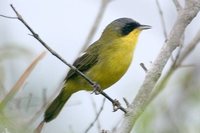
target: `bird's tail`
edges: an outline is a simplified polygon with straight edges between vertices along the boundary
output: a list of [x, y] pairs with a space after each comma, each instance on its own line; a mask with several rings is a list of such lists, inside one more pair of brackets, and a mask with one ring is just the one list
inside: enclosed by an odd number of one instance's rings
[[52, 120], [57, 117], [60, 112], [68, 99], [69, 99], [71, 95], [77, 91], [79, 90], [74, 90], [72, 86], [74, 85], [66, 85], [65, 83], [64, 87], [59, 94], [48, 107], [45, 112], [44, 114], [44, 118], [43, 120], [38, 126], [35, 130], [34, 133], [41, 133], [41, 131], [43, 127], [46, 122], [50, 122]]
[[66, 102], [70, 97], [73, 93], [70, 89], [71, 88], [63, 88], [61, 92], [60, 93], [48, 107], [45, 112], [44, 117], [44, 122], [48, 122], [52, 120], [57, 117], [60, 112], [65, 104]]

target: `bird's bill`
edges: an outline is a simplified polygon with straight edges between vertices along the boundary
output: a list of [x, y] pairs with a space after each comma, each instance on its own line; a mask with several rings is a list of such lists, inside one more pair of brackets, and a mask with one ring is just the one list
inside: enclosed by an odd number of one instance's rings
[[141, 25], [140, 24], [139, 29], [144, 30], [151, 29], [151, 26], [147, 25]]

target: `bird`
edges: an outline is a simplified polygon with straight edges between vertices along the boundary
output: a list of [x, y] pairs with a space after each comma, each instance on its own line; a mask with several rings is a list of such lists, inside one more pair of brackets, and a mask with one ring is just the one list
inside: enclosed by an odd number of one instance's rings
[[[106, 26], [98, 40], [89, 46], [75, 61], [72, 65], [75, 67], [92, 80], [99, 84], [102, 90], [108, 88], [117, 82], [125, 74], [129, 67], [132, 61], [134, 54], [139, 35], [140, 35], [141, 31], [152, 28], [148, 25], [143, 25], [136, 21], [130, 18], [118, 18]], [[91, 85], [82, 77], [72, 69], [70, 69], [64, 81], [63, 86], [59, 94], [47, 108], [44, 114], [44, 118], [40, 125], [40, 126], [46, 123], [51, 121], [56, 118], [62, 109], [65, 104], [71, 96], [73, 94], [81, 90], [92, 91], [93, 89]]]

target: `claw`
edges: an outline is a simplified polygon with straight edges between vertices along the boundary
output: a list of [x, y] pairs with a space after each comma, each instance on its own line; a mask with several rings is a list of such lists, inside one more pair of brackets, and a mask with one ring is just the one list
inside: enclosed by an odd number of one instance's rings
[[93, 83], [92, 88], [93, 86], [93, 90], [91, 94], [95, 93], [95, 95], [97, 95], [101, 94], [101, 90], [102, 92], [101, 87], [98, 83]]
[[113, 103], [113, 112], [115, 112], [119, 109], [121, 105], [119, 101], [116, 99], [115, 99]]

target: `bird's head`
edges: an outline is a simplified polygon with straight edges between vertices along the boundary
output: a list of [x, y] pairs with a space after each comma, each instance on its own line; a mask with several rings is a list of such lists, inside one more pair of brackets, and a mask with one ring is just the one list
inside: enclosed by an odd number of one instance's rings
[[141, 31], [144, 30], [149, 29], [152, 27], [147, 25], [142, 25], [139, 23], [130, 18], [120, 18], [118, 19], [117, 19], [110, 23], [104, 30], [101, 37], [103, 39], [108, 38], [113, 39], [127, 36], [131, 33], [132, 33], [136, 36], [138, 36]]

